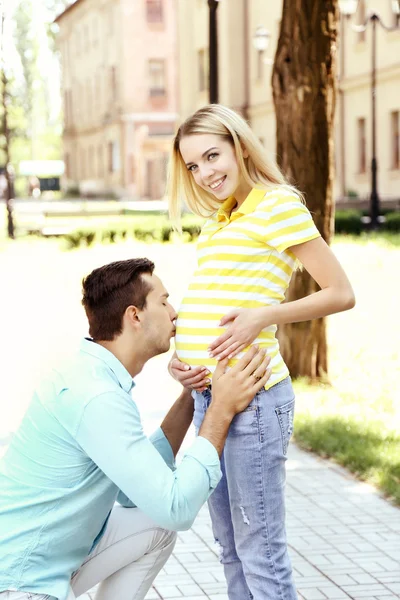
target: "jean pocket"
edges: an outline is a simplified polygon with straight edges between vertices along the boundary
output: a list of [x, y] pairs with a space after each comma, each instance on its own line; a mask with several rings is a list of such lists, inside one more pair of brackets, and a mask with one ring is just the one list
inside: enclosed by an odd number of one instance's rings
[[245, 410], [241, 412], [236, 414], [231, 423], [230, 427], [229, 432], [234, 435], [245, 435], [250, 433], [254, 433], [256, 427], [258, 423], [258, 405], [255, 397], [249, 406]]
[[293, 432], [294, 413], [295, 401], [294, 399], [289, 402], [281, 406], [275, 408], [275, 412], [277, 416], [279, 423], [281, 432], [283, 449], [283, 454], [286, 456], [288, 449], [289, 442]]

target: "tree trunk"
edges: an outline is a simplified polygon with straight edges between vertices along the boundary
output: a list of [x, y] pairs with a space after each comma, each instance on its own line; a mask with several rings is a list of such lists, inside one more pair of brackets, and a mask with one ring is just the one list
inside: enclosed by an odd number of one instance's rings
[[7, 185], [5, 195], [7, 218], [7, 234], [10, 239], [15, 239], [15, 231], [13, 215], [14, 187], [14, 181], [10, 159], [10, 132], [8, 120], [8, 115], [10, 100], [8, 89], [8, 81], [5, 70], [5, 61], [3, 53], [3, 44], [4, 24], [5, 16], [3, 11], [1, 17], [0, 59], [1, 63], [0, 75], [1, 89], [1, 99], [3, 115], [2, 116], [2, 132], [4, 139], [5, 165], [5, 174]]
[[[333, 135], [336, 88], [336, 77], [338, 6], [338, 0], [284, 0], [280, 35], [273, 68], [272, 83], [277, 125], [277, 159], [283, 171], [292, 183], [305, 194], [307, 205], [323, 238], [329, 244], [333, 232], [334, 222], [333, 183], [334, 172]], [[326, 324], [324, 318], [312, 321], [281, 326], [278, 333], [282, 354], [293, 377], [305, 376], [315, 379], [324, 377], [328, 370], [326, 332]], [[320, 289], [304, 269], [294, 273], [287, 295], [288, 302], [308, 295]]]

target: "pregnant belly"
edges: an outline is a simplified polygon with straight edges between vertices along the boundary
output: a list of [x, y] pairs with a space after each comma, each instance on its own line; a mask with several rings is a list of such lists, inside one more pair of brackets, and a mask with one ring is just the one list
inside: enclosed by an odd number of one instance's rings
[[190, 319], [182, 318], [178, 315], [176, 325], [175, 346], [178, 358], [192, 366], [202, 365], [207, 366], [210, 370], [214, 370], [217, 362], [215, 358], [210, 358], [208, 352], [209, 345], [220, 335], [225, 331], [226, 327], [219, 327], [219, 319]]

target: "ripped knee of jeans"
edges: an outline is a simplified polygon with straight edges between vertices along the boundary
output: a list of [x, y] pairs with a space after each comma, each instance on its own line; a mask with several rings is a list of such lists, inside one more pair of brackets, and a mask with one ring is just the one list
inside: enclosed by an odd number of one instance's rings
[[244, 524], [249, 525], [250, 525], [250, 521], [249, 521], [248, 517], [245, 512], [244, 507], [240, 506], [240, 510], [242, 515]]
[[215, 543], [218, 553], [218, 557], [220, 562], [222, 562], [224, 555], [224, 550], [222, 545], [218, 539], [216, 537], [215, 539]]

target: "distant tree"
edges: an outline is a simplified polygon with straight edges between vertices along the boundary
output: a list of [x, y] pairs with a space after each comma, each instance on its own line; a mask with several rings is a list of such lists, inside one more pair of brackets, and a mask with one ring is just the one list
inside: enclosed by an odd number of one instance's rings
[[35, 129], [38, 124], [37, 106], [38, 102], [38, 95], [42, 86], [42, 81], [38, 69], [38, 63], [39, 47], [33, 24], [33, 7], [32, 0], [20, 0], [16, 8], [13, 16], [14, 24], [14, 36], [15, 46], [21, 61], [23, 76], [23, 80], [20, 87], [17, 92], [19, 102], [23, 109], [27, 124], [25, 135], [26, 139], [30, 141], [31, 149], [31, 158], [37, 158], [35, 150], [37, 134]]
[[[333, 135], [336, 89], [336, 60], [337, 44], [338, 0], [284, 0], [280, 32], [273, 70], [272, 83], [277, 125], [277, 158], [283, 170], [305, 195], [307, 204], [324, 239], [329, 243], [333, 232], [333, 180], [334, 174]], [[279, 328], [279, 338], [283, 355], [293, 376], [323, 377], [328, 370], [326, 331], [325, 319], [319, 319], [308, 322], [289, 324]], [[298, 270], [293, 277], [288, 293], [288, 300], [294, 300], [315, 292], [318, 287], [306, 271]]]
[[0, 22], [1, 40], [0, 44], [1, 66], [0, 72], [1, 96], [1, 123], [0, 127], [1, 133], [3, 159], [2, 164], [6, 180], [5, 199], [7, 218], [7, 234], [10, 239], [14, 239], [15, 235], [15, 230], [13, 214], [14, 184], [14, 180], [11, 162], [11, 137], [10, 120], [9, 116], [11, 103], [9, 81], [5, 66], [6, 62], [3, 50], [4, 29], [5, 15], [1, 6]]

